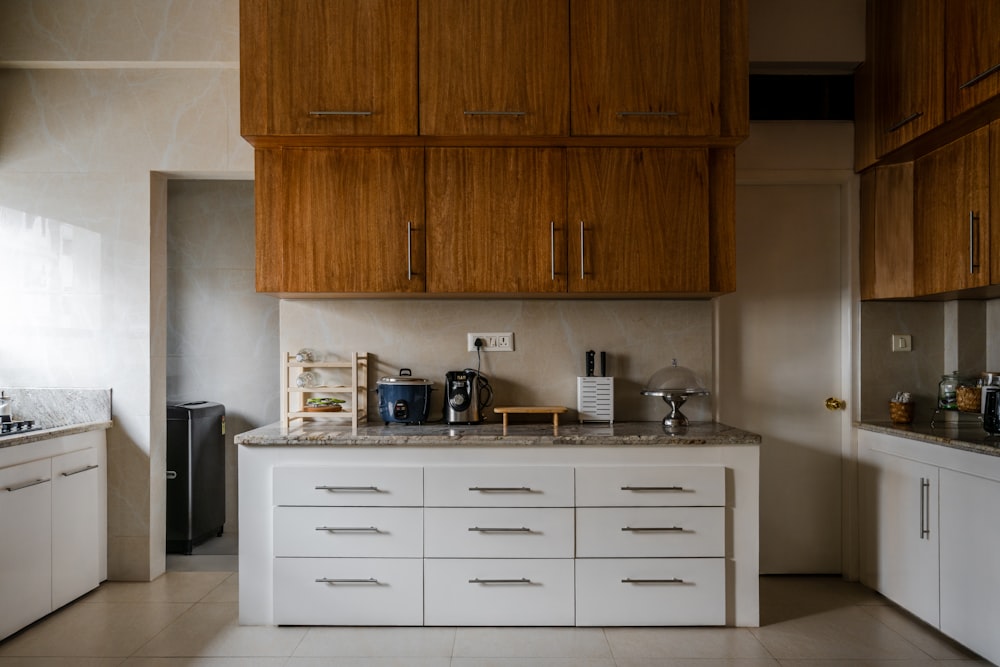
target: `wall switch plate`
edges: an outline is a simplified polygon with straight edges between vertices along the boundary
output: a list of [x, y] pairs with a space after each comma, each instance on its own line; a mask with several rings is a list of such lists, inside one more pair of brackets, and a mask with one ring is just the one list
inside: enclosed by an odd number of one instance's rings
[[514, 336], [513, 332], [503, 332], [499, 333], [467, 333], [468, 347], [468, 351], [476, 351], [477, 349], [475, 342], [477, 338], [482, 342], [482, 346], [478, 348], [482, 351], [514, 351]]
[[912, 344], [911, 335], [907, 334], [892, 334], [892, 352], [908, 352], [912, 351]]

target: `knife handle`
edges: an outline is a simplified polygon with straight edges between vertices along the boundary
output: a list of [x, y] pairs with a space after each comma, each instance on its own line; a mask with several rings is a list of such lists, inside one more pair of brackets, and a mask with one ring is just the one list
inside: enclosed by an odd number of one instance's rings
[[591, 378], [594, 374], [595, 358], [595, 352], [592, 350], [588, 350], [586, 353], [586, 376]]
[[606, 374], [606, 352], [601, 350], [600, 355], [600, 376], [605, 378]]

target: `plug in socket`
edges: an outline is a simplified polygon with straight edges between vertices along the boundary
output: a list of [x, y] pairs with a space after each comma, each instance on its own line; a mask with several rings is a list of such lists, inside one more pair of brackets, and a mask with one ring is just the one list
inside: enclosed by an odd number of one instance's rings
[[468, 351], [476, 351], [477, 349], [475, 342], [477, 338], [481, 340], [482, 344], [478, 349], [482, 351], [514, 351], [514, 336], [512, 332], [503, 332], [495, 333], [467, 333], [468, 346], [467, 347]]

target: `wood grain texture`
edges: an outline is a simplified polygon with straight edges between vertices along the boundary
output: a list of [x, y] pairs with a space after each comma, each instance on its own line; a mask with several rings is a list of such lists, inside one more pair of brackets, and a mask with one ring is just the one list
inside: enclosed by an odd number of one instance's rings
[[265, 24], [266, 18], [266, 0], [240, 0], [240, 114], [242, 135], [268, 134], [270, 130], [267, 114], [267, 100], [270, 96], [267, 85], [266, 58], [265, 54], [268, 42]]
[[566, 174], [564, 150], [552, 148], [427, 148], [427, 205], [428, 291], [436, 293], [557, 293], [566, 291]]
[[709, 152], [710, 164], [709, 237], [710, 275], [710, 291], [714, 293], [727, 293], [737, 290], [736, 271], [736, 204], [735, 149], [714, 149]]
[[875, 97], [874, 80], [871, 63], [867, 61], [860, 64], [855, 71], [854, 82], [855, 105], [854, 168], [856, 172], [860, 172], [874, 165], [877, 161], [876, 152]]
[[[876, 141], [877, 155], [884, 155], [941, 124], [944, 120], [944, 0], [873, 0], [871, 16], [875, 51], [871, 56], [876, 95], [875, 103], [877, 128]], [[922, 115], [894, 130], [896, 125], [917, 113]]]
[[945, 40], [945, 77], [946, 93], [945, 100], [947, 117], [952, 118], [1000, 94], [1000, 69], [963, 88], [962, 84], [971, 81], [1000, 63], [1000, 4], [992, 0], [946, 0]]
[[875, 172], [874, 227], [874, 298], [900, 298], [914, 296], [914, 163], [909, 162], [878, 167]]
[[721, 4], [721, 30], [720, 41], [722, 46], [720, 65], [721, 84], [720, 93], [720, 135], [725, 136], [747, 137], [749, 133], [749, 35], [748, 0], [723, 0]]
[[687, 149], [578, 149], [568, 149], [569, 197], [569, 288], [571, 292], [707, 292], [710, 288], [709, 166], [707, 150]]
[[[718, 0], [631, 0], [627, 2], [608, 2], [604, 0], [571, 0], [571, 130], [573, 135], [688, 135], [711, 136], [720, 135], [720, 5]], [[619, 112], [676, 112], [676, 116], [656, 117], [620, 117]]]
[[[257, 103], [266, 105], [270, 134], [363, 135], [413, 135], [417, 133], [417, 27], [416, 0], [267, 0], [266, 46], [252, 63], [241, 61], [241, 67], [265, 68], [267, 85]], [[371, 112], [371, 116], [310, 116], [311, 111], [352, 111]]]
[[[308, 292], [423, 292], [425, 283], [423, 150], [411, 148], [337, 149], [302, 149], [297, 148], [256, 151], [256, 283], [258, 292], [285, 293]], [[411, 244], [408, 248], [407, 222], [412, 222]], [[408, 252], [413, 274], [408, 275]]]
[[877, 298], [875, 270], [875, 194], [876, 182], [874, 169], [869, 169], [859, 175], [859, 197], [860, 219], [859, 252], [859, 296], [861, 300], [868, 300]]
[[[985, 254], [989, 245], [989, 127], [984, 127], [917, 160], [915, 170], [914, 281], [915, 296], [989, 285], [989, 262]], [[970, 258], [970, 211], [979, 217]], [[976, 260], [980, 267], [970, 272], [970, 259]]]
[[[990, 145], [990, 170], [991, 179], [989, 212], [990, 216], [989, 236], [990, 240], [990, 272], [992, 285], [1000, 285], [1000, 184], [992, 185], [997, 180], [996, 175], [1000, 173], [1000, 119], [991, 123], [989, 127]], [[993, 221], [997, 221], [998, 229], [993, 229]]]
[[[420, 132], [427, 135], [567, 135], [569, 126], [569, 43], [568, 2], [564, 0], [421, 0], [419, 17], [420, 113]], [[524, 112], [524, 116], [466, 115], [464, 111], [491, 111]]]

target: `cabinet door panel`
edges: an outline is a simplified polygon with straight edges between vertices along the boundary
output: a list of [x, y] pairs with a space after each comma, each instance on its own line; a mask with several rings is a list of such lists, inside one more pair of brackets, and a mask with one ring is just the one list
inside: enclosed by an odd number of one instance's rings
[[914, 290], [917, 296], [988, 285], [990, 280], [988, 251], [990, 211], [989, 206], [989, 130], [987, 126], [917, 160], [915, 169]]
[[563, 149], [514, 148], [508, 149], [445, 148], [427, 150], [427, 238], [428, 260], [427, 291], [435, 293], [493, 293], [564, 292], [566, 283], [565, 233], [565, 154]]
[[1000, 94], [1000, 41], [996, 38], [1000, 30], [1000, 3], [988, 0], [946, 0], [946, 30], [945, 43], [950, 46], [945, 52], [947, 116], [951, 118], [995, 96]]
[[604, 0], [571, 0], [571, 11], [572, 133], [576, 135], [717, 135], [720, 130], [720, 4], [715, 0], [635, 0], [628, 2], [608, 2]]
[[[265, 62], [242, 62], [243, 67], [266, 67], [265, 89], [251, 99], [244, 97], [244, 104], [264, 105], [270, 124], [268, 134], [357, 135], [395, 135], [416, 134], [416, 0], [268, 0], [263, 31], [268, 46], [256, 56]], [[244, 123], [244, 134], [258, 133]]]
[[576, 292], [704, 292], [710, 289], [708, 151], [700, 149], [627, 148], [623, 149], [569, 149], [569, 272], [570, 290]]
[[97, 450], [90, 448], [52, 458], [52, 608], [59, 608], [98, 586], [100, 578], [99, 517], [99, 470], [100, 456]]
[[914, 162], [908, 162], [876, 167], [861, 176], [862, 231], [861, 238], [862, 268], [861, 299], [897, 298], [913, 296]]
[[422, 135], [566, 135], [569, 127], [569, 47], [568, 6], [565, 0], [422, 0], [420, 6], [420, 126]]
[[278, 149], [257, 151], [256, 194], [257, 292], [423, 292], [423, 148], [358, 149]]

